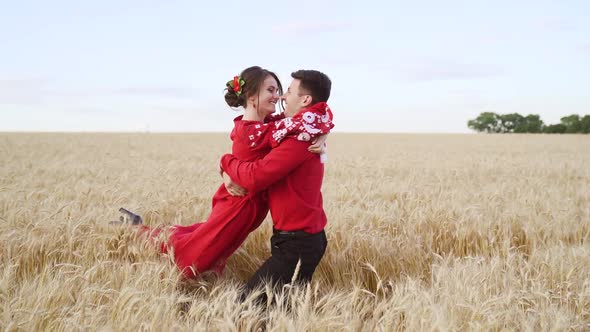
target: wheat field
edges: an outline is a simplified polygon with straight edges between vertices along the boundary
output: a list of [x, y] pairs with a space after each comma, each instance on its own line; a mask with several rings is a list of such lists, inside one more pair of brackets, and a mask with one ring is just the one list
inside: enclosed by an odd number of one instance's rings
[[147, 225], [189, 224], [206, 218], [210, 210], [211, 198], [220, 181], [217, 171], [219, 157], [231, 148], [227, 134], [116, 134], [4, 133], [0, 135], [0, 329], [7, 331], [137, 330], [174, 331], [213, 330], [315, 331], [336, 330], [383, 331], [510, 330], [533, 331], [590, 330], [590, 136], [577, 135], [518, 135], [332, 134], [329, 140], [329, 155], [323, 188], [329, 246], [310, 286], [287, 288], [276, 305], [266, 308], [238, 300], [240, 287], [269, 255], [270, 216], [230, 259], [223, 276], [205, 275], [197, 280], [183, 281], [170, 258], [157, 250], [130, 227], [108, 225], [119, 216], [117, 209], [123, 205], [142, 214]]

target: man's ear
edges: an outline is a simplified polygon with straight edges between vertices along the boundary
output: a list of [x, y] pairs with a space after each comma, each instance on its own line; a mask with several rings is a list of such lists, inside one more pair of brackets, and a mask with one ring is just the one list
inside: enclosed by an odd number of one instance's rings
[[309, 95], [305, 95], [303, 100], [302, 102], [302, 106], [304, 107], [308, 107], [312, 102], [312, 97]]

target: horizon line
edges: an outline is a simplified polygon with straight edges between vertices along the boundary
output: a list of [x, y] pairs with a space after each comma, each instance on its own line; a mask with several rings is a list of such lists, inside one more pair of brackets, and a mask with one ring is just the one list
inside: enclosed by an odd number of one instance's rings
[[[143, 130], [129, 131], [96, 131], [74, 130], [68, 130], [64, 131], [56, 130], [42, 130], [38, 131], [16, 130], [0, 130], [0, 134], [230, 134], [232, 130], [228, 131], [150, 131]], [[478, 132], [422, 132], [400, 131], [336, 131], [329, 134], [436, 134], [467, 135], [478, 134]]]

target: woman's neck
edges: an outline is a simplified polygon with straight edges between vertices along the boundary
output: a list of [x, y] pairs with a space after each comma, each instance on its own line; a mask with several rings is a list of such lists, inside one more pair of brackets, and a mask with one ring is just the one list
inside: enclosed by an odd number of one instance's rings
[[246, 107], [244, 113], [242, 120], [253, 121], [258, 121], [262, 122], [264, 119], [265, 118], [258, 114], [257, 110], [250, 106], [251, 107]]

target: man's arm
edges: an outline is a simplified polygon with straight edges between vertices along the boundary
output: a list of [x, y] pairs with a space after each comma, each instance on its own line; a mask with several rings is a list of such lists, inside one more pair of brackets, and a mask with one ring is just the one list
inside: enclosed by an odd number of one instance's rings
[[307, 150], [309, 143], [298, 141], [294, 139], [287, 139], [274, 149], [262, 159], [252, 162], [248, 162], [242, 161], [230, 154], [224, 155], [221, 159], [220, 165], [224, 172], [226, 172], [234, 182], [252, 192], [263, 190], [275, 182], [283, 178], [309, 158], [317, 157], [317, 155], [312, 153]]

